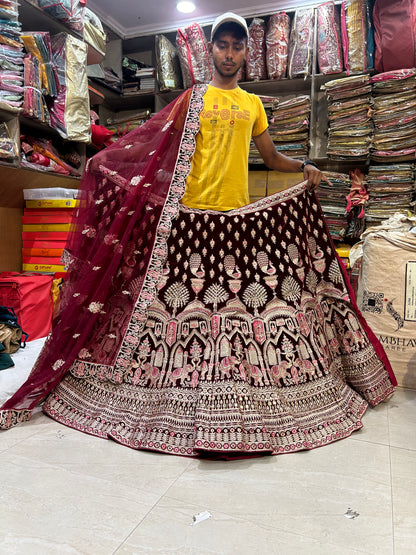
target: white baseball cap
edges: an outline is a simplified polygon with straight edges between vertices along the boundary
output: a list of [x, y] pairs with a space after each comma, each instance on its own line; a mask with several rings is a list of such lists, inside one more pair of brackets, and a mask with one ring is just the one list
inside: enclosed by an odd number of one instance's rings
[[249, 34], [247, 24], [244, 18], [234, 13], [230, 12], [226, 12], [216, 18], [213, 24], [211, 32], [211, 42], [213, 37], [219, 26], [225, 23], [229, 22], [233, 22], [241, 26], [246, 34], [247, 38]]

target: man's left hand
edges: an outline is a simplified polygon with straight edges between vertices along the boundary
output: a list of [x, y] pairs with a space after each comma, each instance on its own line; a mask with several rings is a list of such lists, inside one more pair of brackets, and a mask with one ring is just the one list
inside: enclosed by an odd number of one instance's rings
[[311, 164], [307, 164], [304, 168], [303, 172], [305, 180], [307, 180], [307, 190], [311, 192], [316, 190], [320, 186], [321, 181], [325, 181], [327, 183], [331, 186], [333, 185], [326, 176], [317, 168]]

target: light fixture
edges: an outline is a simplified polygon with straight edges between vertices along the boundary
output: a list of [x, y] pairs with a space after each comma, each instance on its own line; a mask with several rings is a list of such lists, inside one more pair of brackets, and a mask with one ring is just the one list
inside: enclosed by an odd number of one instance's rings
[[192, 13], [195, 9], [196, 8], [195, 4], [191, 1], [185, 0], [183, 0], [178, 2], [176, 6], [178, 11], [182, 13]]

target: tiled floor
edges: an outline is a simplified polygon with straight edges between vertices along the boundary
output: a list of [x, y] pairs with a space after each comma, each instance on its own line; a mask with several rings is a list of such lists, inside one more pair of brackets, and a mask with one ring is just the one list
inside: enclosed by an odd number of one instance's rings
[[[364, 429], [349, 438], [313, 451], [265, 458], [227, 462], [204, 461], [131, 450], [113, 442], [95, 438], [65, 427], [37, 411], [30, 422], [0, 434], [0, 554], [64, 554], [181, 554], [236, 554], [240, 555], [289, 554], [416, 554], [416, 391], [399, 389], [390, 401], [368, 411], [364, 418]], [[193, 525], [193, 516], [207, 510], [211, 517]]]

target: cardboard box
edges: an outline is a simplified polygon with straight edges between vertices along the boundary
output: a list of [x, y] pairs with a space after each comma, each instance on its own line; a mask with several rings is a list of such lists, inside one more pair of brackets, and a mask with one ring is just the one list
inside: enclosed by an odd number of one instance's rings
[[257, 200], [266, 196], [267, 175], [268, 171], [249, 171], [248, 177], [249, 189], [249, 193], [250, 201], [253, 202]]
[[267, 190], [267, 195], [271, 195], [286, 189], [303, 181], [304, 180], [303, 173], [287, 173], [275, 171], [268, 171]]
[[257, 200], [289, 188], [303, 181], [303, 173], [289, 173], [264, 170], [266, 171], [249, 171], [249, 191], [250, 201], [253, 202]]

